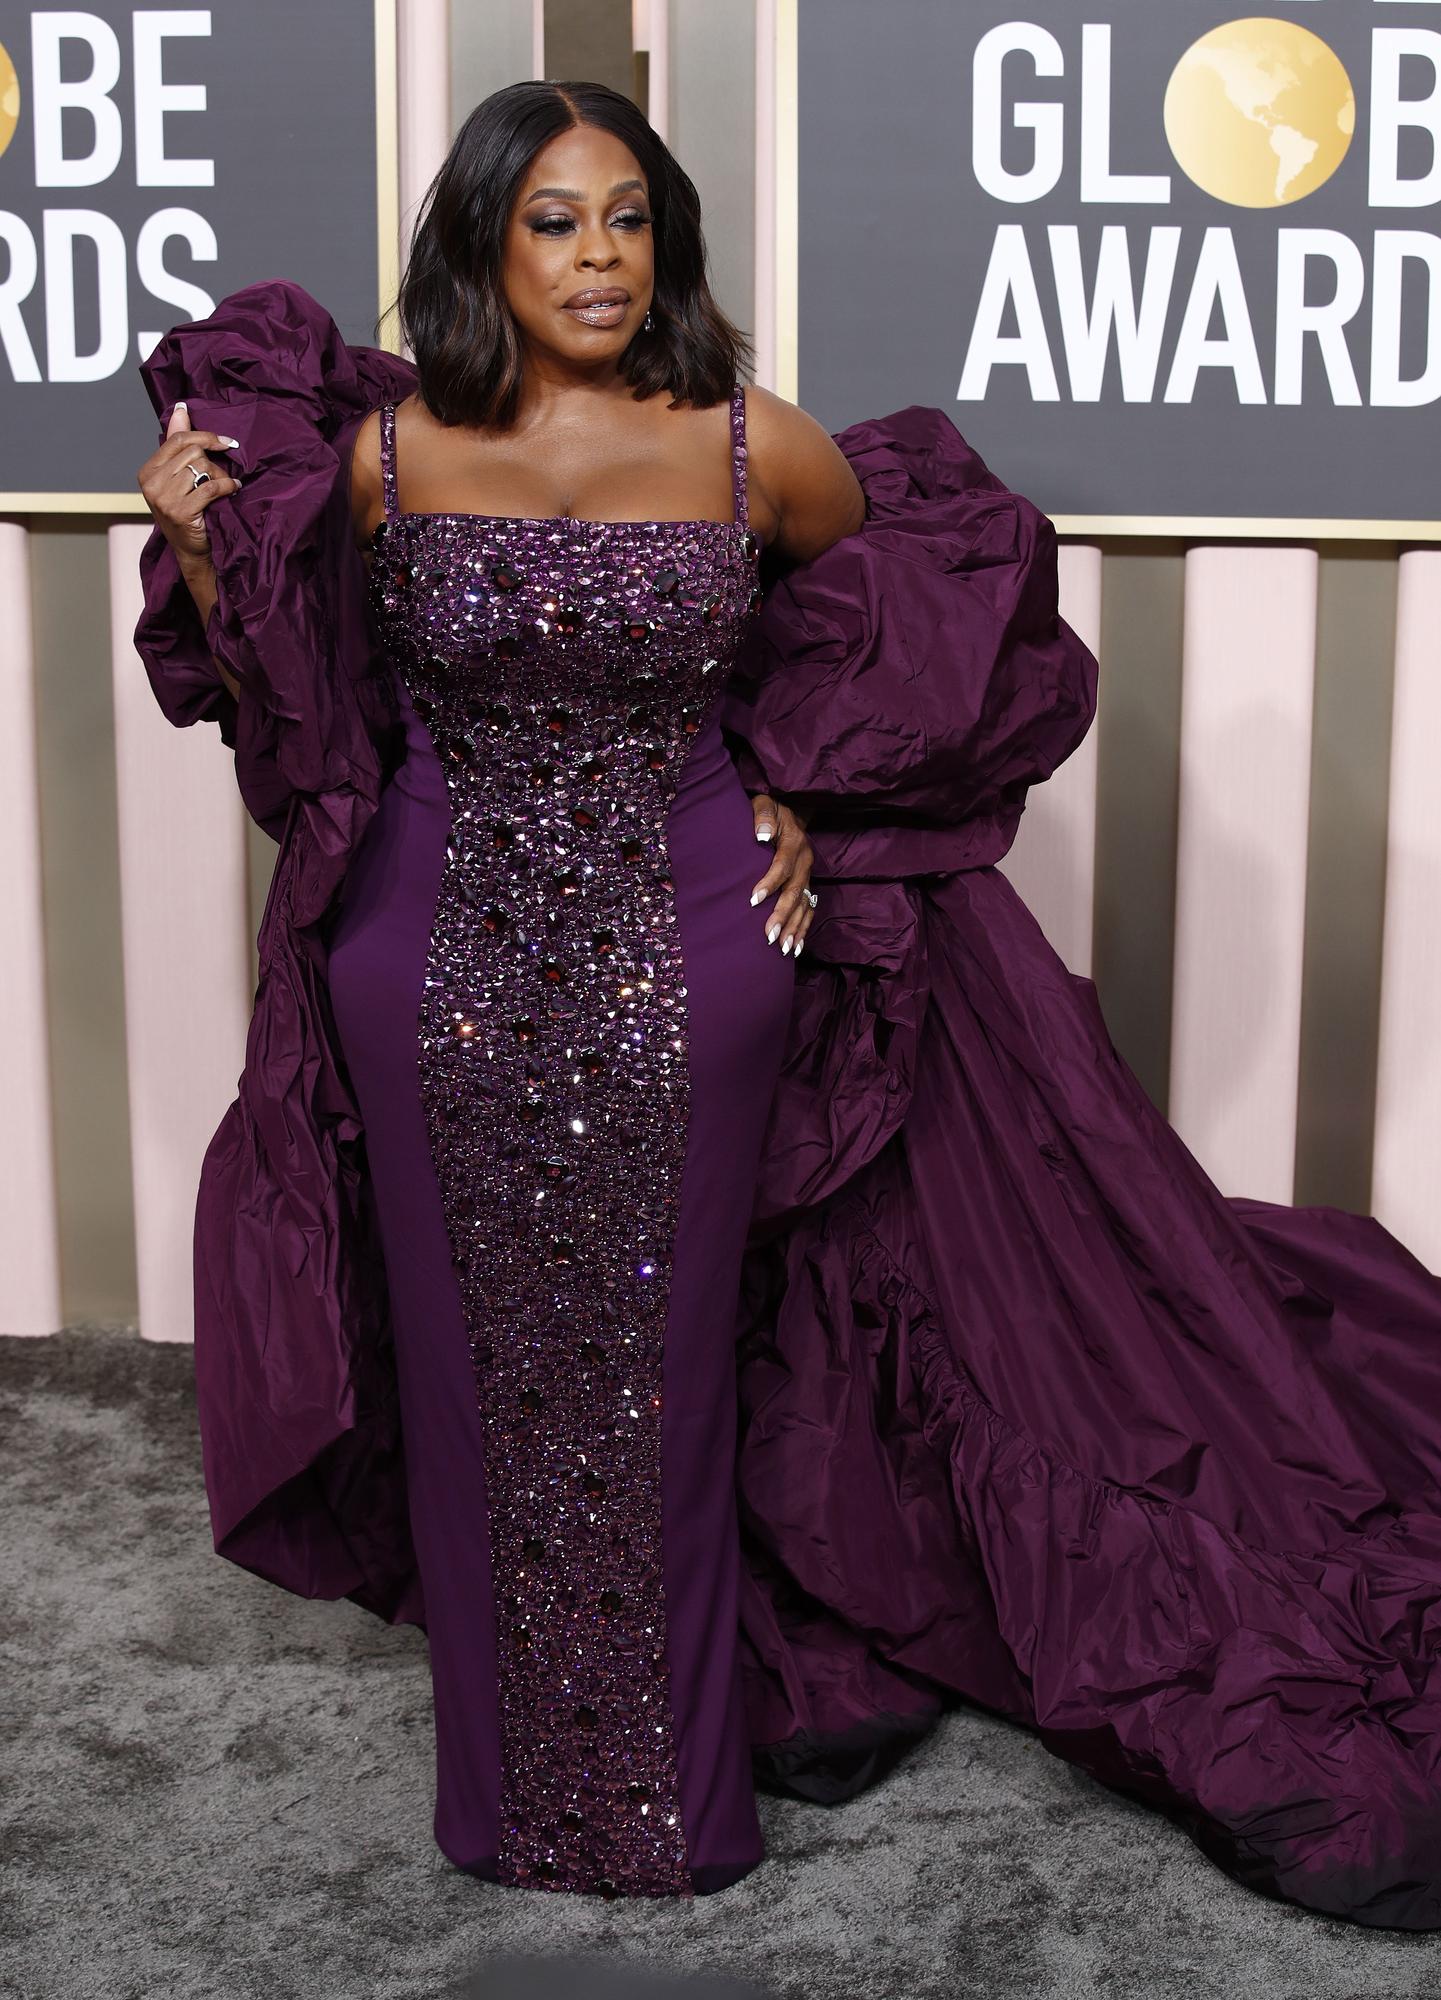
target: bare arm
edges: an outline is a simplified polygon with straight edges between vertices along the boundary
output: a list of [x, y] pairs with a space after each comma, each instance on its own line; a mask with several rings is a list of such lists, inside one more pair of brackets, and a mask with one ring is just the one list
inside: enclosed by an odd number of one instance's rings
[[[164, 440], [137, 473], [137, 482], [155, 521], [174, 550], [180, 572], [194, 600], [205, 629], [218, 596], [204, 520], [204, 509], [215, 499], [237, 491], [241, 483], [207, 456], [207, 448], [232, 449], [237, 441], [215, 432], [191, 428], [185, 403], [174, 407]], [[242, 687], [211, 653], [220, 680], [238, 701]], [[210, 480], [195, 488], [189, 470], [190, 465], [210, 473]]]
[[801, 408], [766, 390], [751, 385], [747, 391], [747, 439], [752, 513], [771, 548], [792, 563], [809, 560], [861, 525], [865, 515], [864, 493], [849, 463], [825, 428]]
[[[771, 550], [789, 562], [808, 561], [860, 526], [865, 516], [864, 494], [847, 460], [825, 428], [803, 410], [768, 391], [750, 385], [746, 391], [748, 484], [751, 519]], [[773, 861], [753, 890], [753, 903], [774, 894], [776, 902], [766, 917], [766, 936], [785, 953], [801, 954], [814, 912], [808, 898], [813, 851], [805, 829], [808, 814], [791, 803], [762, 792], [751, 796], [757, 840], [773, 844]]]
[[[203, 628], [208, 629], [209, 618], [217, 600], [217, 588], [214, 568], [209, 558], [198, 559], [177, 553], [177, 564], [196, 604]], [[219, 677], [231, 694], [239, 701], [241, 694], [241, 686], [212, 652], [211, 657]]]

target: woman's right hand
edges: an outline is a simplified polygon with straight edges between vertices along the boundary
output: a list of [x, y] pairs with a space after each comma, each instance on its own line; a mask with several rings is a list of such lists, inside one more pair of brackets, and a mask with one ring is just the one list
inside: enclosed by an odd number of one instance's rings
[[[153, 517], [177, 555], [183, 568], [210, 564], [210, 550], [203, 512], [215, 499], [234, 493], [242, 484], [206, 455], [209, 448], [235, 449], [239, 441], [212, 431], [191, 428], [186, 403], [177, 401], [168, 424], [165, 438], [137, 473], [137, 482]], [[210, 479], [195, 487], [190, 468], [210, 473]]]

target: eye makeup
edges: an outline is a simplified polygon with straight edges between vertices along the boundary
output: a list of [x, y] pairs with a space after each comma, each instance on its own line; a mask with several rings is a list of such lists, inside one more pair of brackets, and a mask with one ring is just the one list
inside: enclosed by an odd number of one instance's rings
[[[535, 233], [547, 236], [557, 237], [575, 227], [575, 216], [563, 213], [552, 213], [528, 221], [527, 226]], [[623, 228], [630, 234], [650, 225], [651, 217], [643, 211], [636, 209], [627, 209], [612, 217], [610, 226]]]

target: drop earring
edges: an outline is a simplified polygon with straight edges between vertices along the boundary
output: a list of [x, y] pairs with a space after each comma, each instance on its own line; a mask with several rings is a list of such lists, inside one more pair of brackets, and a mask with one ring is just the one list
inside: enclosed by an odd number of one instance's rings
[[647, 332], [653, 331], [653, 324], [652, 313], [648, 306], [643, 323], [643, 330]]

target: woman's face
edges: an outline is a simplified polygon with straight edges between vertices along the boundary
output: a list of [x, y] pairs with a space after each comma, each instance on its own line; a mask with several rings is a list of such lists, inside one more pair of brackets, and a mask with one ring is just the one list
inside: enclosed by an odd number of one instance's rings
[[550, 353], [571, 363], [602, 364], [616, 360], [640, 328], [653, 293], [653, 244], [647, 184], [636, 158], [618, 138], [593, 126], [577, 126], [553, 139], [536, 156], [524, 177], [505, 235], [501, 277], [506, 300], [529, 351]]

